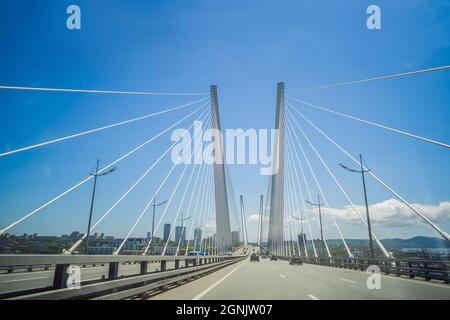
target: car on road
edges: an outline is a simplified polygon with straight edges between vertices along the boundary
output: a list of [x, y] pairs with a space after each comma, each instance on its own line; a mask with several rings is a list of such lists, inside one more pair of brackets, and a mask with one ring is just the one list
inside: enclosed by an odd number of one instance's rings
[[255, 261], [259, 262], [260, 260], [259, 261], [259, 256], [257, 254], [253, 253], [252, 255], [251, 253], [250, 260], [251, 261]]
[[299, 265], [303, 265], [303, 262], [301, 257], [297, 255], [293, 255], [295, 256], [290, 257], [289, 262], [290, 265], [298, 264]]
[[275, 255], [271, 255], [270, 260], [271, 261], [277, 261], [277, 256]]

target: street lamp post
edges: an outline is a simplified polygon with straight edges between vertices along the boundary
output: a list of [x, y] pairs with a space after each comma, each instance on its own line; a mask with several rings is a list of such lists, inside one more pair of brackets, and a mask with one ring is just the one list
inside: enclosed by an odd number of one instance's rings
[[[191, 216], [184, 218], [183, 217], [183, 212], [181, 212], [181, 216], [180, 220], [181, 226], [181, 233], [177, 246], [177, 252], [174, 254], [177, 255], [178, 253], [178, 251], [180, 247], [181, 243], [183, 237], [185, 237], [185, 230], [183, 228], [183, 222], [188, 220], [192, 217]], [[184, 240], [186, 240], [185, 238]]]
[[[318, 208], [319, 214], [319, 218], [320, 230], [322, 246], [322, 251], [321, 249], [322, 256], [325, 256], [325, 243], [324, 238], [322, 221], [321, 208], [323, 204], [321, 203], [320, 198], [320, 194], [317, 195], [318, 198], [318, 202], [316, 203], [306, 200], [305, 201], [312, 206], [317, 206]], [[312, 241], [314, 241], [313, 239]]]
[[99, 174], [98, 172], [100, 159], [97, 159], [95, 170], [95, 173], [89, 175], [93, 175], [94, 177], [93, 187], [92, 192], [90, 208], [88, 222], [87, 231], [87, 235], [85, 243], [85, 254], [88, 255], [88, 249], [90, 234], [91, 224], [94, 205], [97, 181], [97, 177], [102, 176], [108, 175], [109, 174], [116, 170], [116, 166], [107, 171]]
[[367, 196], [366, 186], [365, 181], [365, 172], [369, 172], [370, 170], [364, 168], [363, 163], [362, 156], [361, 154], [359, 155], [360, 161], [360, 170], [358, 170], [352, 169], [346, 166], [341, 163], [340, 166], [346, 170], [350, 172], [361, 173], [362, 177], [364, 195], [365, 203], [366, 210], [367, 222], [369, 237], [369, 244], [371, 257], [374, 258], [374, 254], [373, 239], [372, 235], [370, 218], [369, 211]]
[[150, 205], [153, 207], [152, 218], [152, 227], [151, 240], [152, 244], [154, 241], [154, 231], [155, 215], [156, 207], [158, 207], [164, 205], [167, 201], [167, 200], [160, 203], [156, 204], [156, 194], [153, 199], [153, 203]]
[[[304, 247], [305, 252], [305, 256], [308, 256], [306, 245], [306, 240], [304, 232], [303, 223], [304, 219], [303, 218], [303, 211], [300, 210], [300, 217], [297, 217], [293, 215], [292, 216], [295, 220], [300, 221], [301, 228], [301, 232], [300, 233], [302, 238], [302, 242]], [[299, 251], [300, 253], [300, 248]]]

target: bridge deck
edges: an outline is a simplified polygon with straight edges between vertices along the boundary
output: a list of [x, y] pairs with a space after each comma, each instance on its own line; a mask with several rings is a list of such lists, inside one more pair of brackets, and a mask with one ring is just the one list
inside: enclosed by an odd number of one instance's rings
[[260, 262], [251, 262], [247, 259], [243, 262], [229, 266], [202, 278], [152, 297], [151, 299], [248, 299], [266, 299], [270, 300], [279, 299], [411, 299], [450, 299], [450, 286], [436, 282], [385, 275], [381, 275], [381, 290], [367, 290], [366, 282], [368, 275], [360, 271], [341, 269], [305, 264], [303, 266], [291, 265], [286, 261], [270, 261], [262, 258]]

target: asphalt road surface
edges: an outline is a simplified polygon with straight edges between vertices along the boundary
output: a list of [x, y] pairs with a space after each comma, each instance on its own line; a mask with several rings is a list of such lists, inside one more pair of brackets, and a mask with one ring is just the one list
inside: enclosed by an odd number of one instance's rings
[[294, 300], [359, 299], [450, 299], [450, 286], [443, 283], [395, 276], [381, 275], [381, 289], [368, 289], [366, 283], [369, 275], [364, 272], [345, 269], [341, 269], [305, 264], [303, 266], [291, 265], [286, 261], [271, 261], [262, 258], [259, 262], [250, 262], [248, 257], [245, 261], [233, 264], [207, 276], [159, 294], [150, 299], [157, 299], [208, 300], [212, 299], [225, 300], [251, 300], [255, 299], [270, 300], [284, 299], [289, 300]]

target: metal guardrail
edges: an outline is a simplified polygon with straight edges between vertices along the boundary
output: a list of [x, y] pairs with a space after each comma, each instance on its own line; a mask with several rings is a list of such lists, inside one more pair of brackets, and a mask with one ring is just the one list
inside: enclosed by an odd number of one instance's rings
[[[0, 255], [0, 269], [23, 269], [32, 270], [43, 266], [54, 269], [53, 280], [53, 285], [47, 288], [33, 289], [33, 293], [29, 294], [21, 292], [7, 294], [7, 298], [28, 299], [69, 299], [92, 298], [111, 294], [111, 298], [124, 297], [136, 292], [141, 293], [165, 284], [187, 278], [217, 269], [245, 258], [247, 256], [148, 256], [138, 255], [134, 256], [126, 255]], [[102, 265], [108, 265], [108, 274], [106, 279], [100, 279], [96, 282], [83, 285], [78, 289], [67, 288], [68, 268], [73, 265], [82, 267]], [[139, 273], [122, 278], [118, 278], [119, 264], [140, 264]], [[159, 263], [159, 271], [148, 272], [148, 263]], [[167, 262], [174, 262], [174, 269], [167, 270]], [[180, 267], [180, 262], [184, 262], [184, 267]]]
[[[398, 276], [407, 276], [412, 279], [416, 277], [424, 278], [427, 282], [433, 279], [442, 281], [447, 284], [450, 283], [450, 260], [435, 260], [413, 259], [394, 259], [362, 258], [326, 258], [302, 257], [303, 262], [306, 263], [331, 267], [341, 268], [365, 271], [370, 266], [375, 265], [379, 267], [381, 272]], [[278, 257], [283, 260], [289, 260], [289, 257]]]

